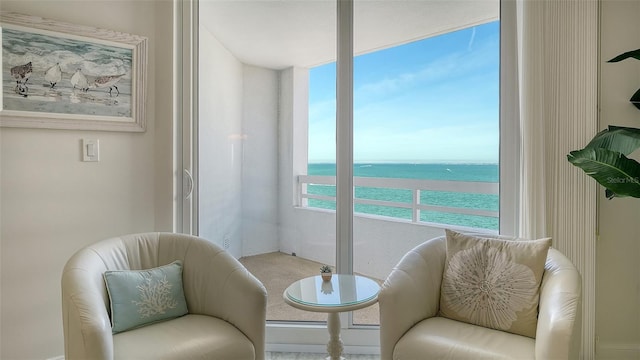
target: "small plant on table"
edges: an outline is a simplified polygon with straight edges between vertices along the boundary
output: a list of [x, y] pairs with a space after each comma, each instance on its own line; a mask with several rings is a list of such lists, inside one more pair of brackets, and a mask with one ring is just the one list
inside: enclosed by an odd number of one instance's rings
[[332, 275], [332, 271], [331, 267], [327, 265], [323, 265], [320, 269], [321, 275], [324, 281], [328, 281], [331, 279]]

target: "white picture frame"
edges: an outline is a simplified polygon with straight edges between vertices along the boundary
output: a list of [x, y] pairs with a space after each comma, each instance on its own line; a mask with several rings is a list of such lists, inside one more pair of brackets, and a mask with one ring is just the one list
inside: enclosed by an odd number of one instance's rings
[[113, 131], [142, 132], [146, 129], [147, 38], [140, 36], [80, 25], [76, 25], [17, 13], [1, 13], [0, 18], [0, 35], [2, 46], [2, 95], [0, 99], [0, 127], [7, 127]]

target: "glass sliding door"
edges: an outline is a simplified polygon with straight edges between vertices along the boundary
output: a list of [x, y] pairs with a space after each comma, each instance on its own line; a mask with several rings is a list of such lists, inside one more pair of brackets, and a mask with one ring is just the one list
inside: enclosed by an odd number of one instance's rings
[[[302, 196], [303, 189], [320, 197], [327, 188], [336, 188], [331, 184], [303, 183], [305, 177], [335, 166], [335, 139], [335, 130], [326, 129], [326, 109], [335, 106], [335, 75], [324, 75], [310, 80], [309, 69], [335, 60], [336, 36], [336, 5], [329, 1], [200, 1], [199, 22], [199, 122], [198, 126], [199, 188], [198, 214], [199, 234], [217, 243], [239, 259], [268, 288], [268, 305], [267, 320], [271, 322], [325, 322], [326, 315], [297, 310], [285, 304], [282, 298], [283, 290], [296, 280], [319, 274], [320, 267], [325, 264], [335, 267], [336, 243], [335, 212], [310, 212], [302, 205], [319, 200]], [[322, 81], [313, 99], [309, 98], [310, 81]], [[335, 197], [325, 207], [335, 207]]]
[[[412, 248], [430, 238], [442, 235], [444, 227], [466, 231], [498, 232], [499, 86], [499, 1], [411, 2], [392, 2], [357, 0], [355, 4], [354, 65], [354, 204], [354, 271], [382, 282], [402, 256]], [[353, 323], [360, 325], [378, 325], [378, 313], [373, 308], [354, 312]]]

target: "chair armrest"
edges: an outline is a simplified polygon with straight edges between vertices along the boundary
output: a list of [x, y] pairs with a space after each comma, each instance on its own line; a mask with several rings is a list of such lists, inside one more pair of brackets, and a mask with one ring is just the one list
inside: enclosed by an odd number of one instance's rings
[[394, 268], [383, 284], [379, 296], [380, 321], [381, 359], [385, 360], [391, 359], [395, 345], [406, 332], [417, 323], [423, 320], [437, 315], [439, 309], [440, 289], [446, 255], [446, 243], [444, 238], [440, 237], [428, 241], [416, 247], [407, 253]]
[[224, 294], [224, 303], [223, 307], [224, 311], [223, 319], [233, 324], [245, 334], [254, 344], [256, 351], [256, 360], [263, 360], [265, 353], [266, 310], [267, 308], [267, 292], [262, 283], [243, 267], [237, 269], [231, 273], [225, 287], [221, 290]]
[[537, 329], [536, 334], [535, 355], [536, 359], [578, 359], [580, 353], [581, 331], [581, 276], [570, 260], [555, 249], [550, 249], [541, 286]]
[[264, 359], [267, 293], [262, 283], [252, 275], [231, 255], [213, 244], [203, 241], [194, 241], [190, 245], [185, 257], [183, 272], [183, 284], [189, 313], [213, 316], [224, 320], [232, 324], [247, 336], [254, 345], [256, 352], [256, 360]]
[[113, 360], [113, 338], [110, 320], [104, 300], [104, 296], [96, 286], [96, 280], [91, 273], [83, 269], [74, 268], [67, 266], [63, 272], [62, 281], [62, 306], [64, 337], [65, 360]]

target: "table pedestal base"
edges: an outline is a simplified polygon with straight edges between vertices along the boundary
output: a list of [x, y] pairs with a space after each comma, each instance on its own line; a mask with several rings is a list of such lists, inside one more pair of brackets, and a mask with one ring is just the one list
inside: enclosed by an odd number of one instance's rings
[[327, 350], [329, 354], [328, 360], [345, 360], [341, 357], [343, 350], [343, 343], [340, 336], [341, 326], [340, 322], [339, 313], [335, 312], [328, 313], [328, 319], [327, 326], [329, 334], [329, 341], [327, 345]]
[[[328, 360], [341, 360], [344, 346], [340, 335], [341, 329], [339, 314], [364, 308], [378, 302], [377, 296], [380, 290], [380, 285], [372, 279], [363, 276], [344, 274], [333, 274], [331, 281], [325, 281], [318, 275], [305, 278], [292, 283], [283, 293], [283, 298], [286, 303], [296, 308], [307, 311], [328, 313], [327, 328], [329, 335], [329, 340], [327, 344]], [[339, 293], [331, 295], [333, 288], [339, 289]]]

